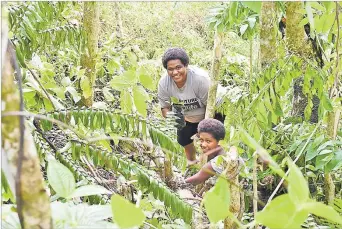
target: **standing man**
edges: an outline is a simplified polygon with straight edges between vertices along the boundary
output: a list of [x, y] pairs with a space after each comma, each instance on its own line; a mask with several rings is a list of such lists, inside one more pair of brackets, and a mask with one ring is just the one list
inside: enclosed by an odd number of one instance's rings
[[196, 163], [196, 151], [193, 142], [192, 136], [197, 133], [197, 127], [199, 122], [205, 118], [205, 114], [209, 88], [210, 84], [210, 79], [207, 73], [203, 70], [189, 66], [189, 58], [186, 52], [180, 48], [169, 48], [164, 54], [162, 59], [163, 67], [167, 70], [167, 74], [160, 79], [158, 87], [158, 99], [161, 106], [162, 115], [166, 118], [167, 112], [171, 111], [171, 97], [174, 97], [183, 103], [183, 109], [185, 122], [185, 126], [177, 130], [177, 142], [184, 147], [188, 165], [192, 165]]

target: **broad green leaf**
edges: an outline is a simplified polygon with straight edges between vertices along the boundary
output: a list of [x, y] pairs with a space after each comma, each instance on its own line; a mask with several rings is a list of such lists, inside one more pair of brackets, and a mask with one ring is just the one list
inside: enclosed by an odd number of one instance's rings
[[156, 87], [156, 85], [153, 81], [152, 77], [150, 75], [144, 74], [140, 74], [139, 77], [140, 83], [146, 88], [152, 91], [154, 91]]
[[121, 90], [120, 99], [120, 103], [121, 109], [122, 109], [124, 113], [131, 113], [133, 105], [133, 99], [129, 91], [124, 91], [126, 90], [122, 91]]
[[89, 78], [85, 76], [82, 76], [80, 80], [80, 86], [82, 90], [83, 96], [86, 99], [90, 97], [91, 97], [92, 93], [92, 89], [90, 83]]
[[214, 187], [205, 194], [204, 199], [203, 198], [205, 208], [209, 219], [211, 223], [216, 223], [221, 220], [225, 219], [228, 215], [229, 214], [230, 196], [229, 186], [227, 181], [223, 178], [219, 177]]
[[107, 68], [110, 74], [114, 74], [116, 72], [114, 71], [120, 69], [120, 63], [114, 59], [110, 59], [112, 60], [108, 61]]
[[342, 226], [342, 216], [341, 216], [336, 212], [332, 206], [329, 206], [319, 202], [312, 201], [304, 204], [304, 208], [311, 213], [317, 216], [322, 217], [339, 224]]
[[306, 219], [309, 213], [305, 210], [297, 210], [295, 205], [288, 194], [285, 194], [277, 197], [268, 204], [261, 212], [257, 212], [255, 218], [256, 222], [261, 224], [270, 228], [301, 228], [301, 225]]
[[312, 1], [311, 3], [311, 7], [321, 11], [324, 12], [326, 11], [324, 10], [326, 10], [324, 6], [320, 5], [318, 2]]
[[256, 150], [261, 148], [261, 146], [247, 133], [244, 129], [240, 128], [242, 141], [250, 147], [251, 149]]
[[318, 155], [319, 151], [318, 149], [317, 151], [317, 147], [322, 143], [324, 139], [324, 135], [323, 134], [321, 135], [317, 138], [314, 141], [308, 148], [306, 155], [306, 159], [307, 161], [312, 159], [316, 156]]
[[76, 189], [72, 194], [67, 197], [68, 199], [76, 197], [88, 196], [92, 195], [103, 194], [110, 194], [112, 193], [105, 188], [99, 185], [85, 185]]
[[81, 98], [78, 94], [74, 87], [68, 86], [67, 88], [66, 86], [66, 91], [67, 91], [71, 94], [73, 99], [76, 104]]
[[327, 2], [329, 1], [322, 1], [322, 3], [325, 7], [326, 8], [326, 12], [328, 13], [332, 12], [330, 11], [335, 8], [335, 2], [331, 1]]
[[315, 167], [318, 169], [323, 169], [326, 164], [330, 162], [330, 161], [333, 157], [333, 154], [332, 154], [328, 156], [326, 155], [317, 155], [316, 158], [315, 163]]
[[339, 150], [335, 152], [333, 158], [326, 164], [325, 168], [325, 172], [329, 172], [341, 168], [342, 164], [342, 150]]
[[309, 23], [309, 19], [306, 17], [302, 19], [298, 26], [298, 27], [302, 27], [307, 24]]
[[133, 87], [133, 96], [134, 104], [137, 109], [138, 112], [144, 117], [148, 116], [147, 115], [147, 105], [146, 100], [150, 99], [149, 98], [148, 94], [142, 86], [138, 85], [138, 86]]
[[119, 76], [115, 76], [110, 82], [110, 86], [114, 89], [120, 91], [126, 90], [133, 84], [131, 83], [126, 79], [126, 77], [125, 79], [123, 75]]
[[137, 64], [137, 56], [132, 52], [128, 52], [127, 55], [128, 60], [131, 66], [136, 66]]
[[132, 85], [132, 84], [136, 84], [138, 81], [138, 77], [136, 73], [136, 70], [129, 70], [125, 72], [124, 72], [122, 76], [124, 77], [124, 80]]
[[60, 196], [66, 198], [74, 192], [76, 186], [75, 179], [73, 175], [69, 169], [60, 163], [54, 160], [49, 160], [48, 164], [47, 173], [49, 183], [55, 192]]
[[328, 31], [332, 28], [332, 24], [333, 25], [336, 18], [336, 14], [334, 13], [335, 12], [331, 13], [327, 15], [322, 15], [326, 17], [325, 18], [324, 24], [322, 30], [323, 33], [330, 32]]
[[261, 6], [262, 2], [260, 1], [245, 1], [241, 2], [241, 3], [246, 6], [250, 9], [259, 14], [260, 14]]
[[50, 78], [50, 79], [55, 76], [54, 67], [52, 64], [48, 63], [44, 62], [46, 63], [43, 63], [43, 69], [42, 67], [41, 72], [42, 76], [44, 76]]
[[283, 116], [283, 112], [280, 104], [278, 96], [275, 96], [276, 100], [275, 102], [274, 113], [278, 116]]
[[333, 109], [333, 107], [331, 103], [329, 98], [328, 97], [324, 92], [321, 99], [321, 102], [323, 106], [325, 109], [325, 110], [330, 111], [334, 110]]
[[305, 7], [309, 21], [310, 25], [310, 36], [313, 37], [315, 28], [314, 20], [311, 6], [311, 2], [306, 2]]
[[49, 89], [56, 93], [56, 95], [59, 99], [64, 100], [65, 100], [65, 96], [66, 88], [61, 87], [57, 87], [55, 88], [51, 88]]
[[37, 92], [32, 90], [28, 89], [28, 91], [24, 91], [24, 88], [23, 91], [23, 95], [25, 103], [26, 106], [29, 107], [34, 107], [37, 103], [37, 101], [35, 97]]
[[138, 227], [144, 222], [145, 218], [145, 216], [142, 210], [122, 197], [116, 194], [114, 194], [111, 199], [111, 203], [113, 215], [113, 219], [120, 227], [121, 228], [125, 228]]
[[293, 160], [288, 159], [288, 164], [290, 172], [289, 174], [288, 181], [288, 189], [289, 195], [291, 199], [294, 203], [298, 204], [306, 202], [309, 198], [309, 193], [308, 184], [303, 175], [299, 169], [292, 161]]

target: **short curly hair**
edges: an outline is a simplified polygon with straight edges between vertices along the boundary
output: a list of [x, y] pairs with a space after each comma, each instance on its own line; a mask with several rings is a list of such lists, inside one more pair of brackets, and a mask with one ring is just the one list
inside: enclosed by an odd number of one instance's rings
[[184, 49], [180, 48], [169, 48], [164, 54], [162, 58], [162, 62], [165, 69], [167, 69], [167, 65], [168, 61], [173, 60], [179, 59], [185, 67], [188, 66], [189, 62], [189, 58], [187, 54]]
[[198, 125], [197, 131], [198, 129], [198, 134], [203, 133], [203, 132], [211, 134], [217, 141], [224, 139], [225, 135], [225, 131], [224, 124], [218, 120], [212, 118], [209, 118], [202, 120]]

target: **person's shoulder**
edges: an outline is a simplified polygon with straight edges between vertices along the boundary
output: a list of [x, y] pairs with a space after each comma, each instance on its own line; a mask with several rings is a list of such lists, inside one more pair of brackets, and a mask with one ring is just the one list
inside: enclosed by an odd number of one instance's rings
[[189, 70], [192, 72], [193, 76], [195, 76], [194, 78], [201, 80], [206, 79], [210, 79], [209, 76], [208, 72], [205, 70], [197, 66], [189, 66]]
[[159, 83], [159, 84], [166, 85], [164, 84], [169, 84], [170, 83], [170, 79], [169, 81], [170, 77], [166, 74], [165, 74], [160, 78]]

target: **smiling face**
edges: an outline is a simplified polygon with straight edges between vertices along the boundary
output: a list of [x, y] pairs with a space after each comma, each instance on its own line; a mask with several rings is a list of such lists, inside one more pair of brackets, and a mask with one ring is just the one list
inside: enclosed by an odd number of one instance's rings
[[209, 150], [214, 149], [218, 146], [218, 140], [217, 140], [209, 133], [205, 132], [201, 132], [200, 134], [199, 132], [199, 138], [200, 146], [204, 154], [205, 153], [209, 151]]
[[174, 59], [176, 60], [169, 60], [167, 63], [167, 72], [169, 76], [173, 79], [177, 86], [179, 88], [183, 87], [186, 81], [187, 75], [187, 67], [182, 64], [182, 62], [178, 59]]

